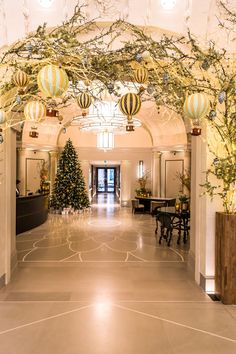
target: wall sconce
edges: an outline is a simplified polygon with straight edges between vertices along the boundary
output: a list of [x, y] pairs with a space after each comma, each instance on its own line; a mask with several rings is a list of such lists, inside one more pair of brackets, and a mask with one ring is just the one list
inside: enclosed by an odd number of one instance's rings
[[139, 161], [138, 170], [138, 178], [142, 178], [144, 174], [144, 165], [143, 160], [141, 160]]

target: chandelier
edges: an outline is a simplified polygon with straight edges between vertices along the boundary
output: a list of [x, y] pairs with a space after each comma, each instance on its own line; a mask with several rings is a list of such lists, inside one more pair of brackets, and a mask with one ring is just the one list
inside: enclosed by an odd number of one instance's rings
[[103, 131], [98, 133], [97, 134], [97, 148], [99, 149], [106, 150], [110, 150], [114, 148], [114, 136], [113, 132]]
[[[120, 133], [125, 133], [127, 124], [127, 117], [121, 113], [120, 109], [116, 102], [112, 101], [102, 101], [90, 106], [88, 115], [84, 116], [80, 116], [76, 117], [72, 120], [71, 125], [77, 125], [81, 131], [93, 132], [97, 133], [102, 131], [112, 132], [117, 134]], [[138, 119], [134, 118], [132, 120], [132, 125], [135, 127], [140, 127], [141, 123]]]

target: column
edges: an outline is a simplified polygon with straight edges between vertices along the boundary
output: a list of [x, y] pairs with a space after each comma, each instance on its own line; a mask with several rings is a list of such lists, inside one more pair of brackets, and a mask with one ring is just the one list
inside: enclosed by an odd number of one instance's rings
[[2, 133], [4, 140], [4, 141], [0, 146], [0, 194], [1, 198], [0, 207], [0, 288], [5, 285], [5, 279], [6, 275], [5, 266], [5, 238], [6, 240], [5, 233], [5, 212], [6, 212], [4, 203], [5, 201], [5, 185], [6, 181], [5, 164], [5, 133]]
[[190, 211], [191, 209], [190, 240], [190, 257], [194, 259], [195, 267], [195, 281], [207, 292], [214, 292], [215, 262], [215, 214], [217, 210], [222, 210], [219, 199], [215, 198], [213, 203], [209, 196], [201, 196], [203, 190], [200, 185], [205, 183], [205, 175], [204, 171], [206, 171], [209, 165], [211, 157], [207, 146], [206, 139], [200, 136], [192, 138], [191, 161], [191, 204]]
[[160, 197], [161, 195], [161, 157], [162, 153], [159, 151], [153, 151], [152, 158], [152, 192], [153, 196], [157, 196]]
[[6, 285], [10, 280], [12, 271], [13, 271], [17, 264], [16, 247], [16, 236], [15, 232], [16, 216], [16, 133], [11, 129], [6, 129], [4, 136], [4, 146], [1, 150], [1, 183], [0, 188], [1, 192], [0, 235], [0, 242], [2, 249], [1, 248], [0, 267], [0, 282], [3, 281]]
[[[188, 149], [184, 151], [184, 170], [185, 168], [184, 174], [187, 170], [188, 171], [190, 172], [191, 168], [191, 149]], [[189, 195], [191, 192], [191, 187], [190, 190], [188, 189], [184, 186], [183, 190], [183, 194]]]
[[52, 193], [53, 188], [55, 181], [55, 179], [57, 171], [58, 153], [58, 151], [49, 151], [50, 166], [49, 177], [50, 175], [50, 180], [51, 184], [50, 193]]
[[20, 194], [22, 195], [26, 195], [26, 182], [25, 184], [26, 178], [25, 174], [26, 168], [26, 156], [27, 150], [24, 148], [17, 148], [17, 172], [16, 174], [17, 178], [21, 181], [20, 184]]

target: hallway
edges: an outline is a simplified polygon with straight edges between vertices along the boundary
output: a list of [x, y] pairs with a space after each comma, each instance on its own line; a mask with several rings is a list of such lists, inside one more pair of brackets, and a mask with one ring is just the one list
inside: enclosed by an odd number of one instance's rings
[[211, 353], [236, 353], [236, 307], [214, 302], [195, 284], [187, 270], [187, 261], [188, 251], [182, 243], [177, 249], [175, 243], [169, 248], [165, 245], [157, 245], [154, 237], [155, 219], [146, 214], [131, 214], [130, 208], [122, 208], [117, 204], [107, 203], [113, 195], [109, 195], [102, 203], [92, 205], [92, 210], [76, 215], [60, 215], [52, 214], [44, 225], [18, 236], [17, 243], [19, 265], [10, 284], [0, 291], [0, 326], [1, 352], [5, 354], [19, 354], [49, 354], [53, 353], [62, 354], [131, 354], [149, 354], [160, 353], [164, 354]]

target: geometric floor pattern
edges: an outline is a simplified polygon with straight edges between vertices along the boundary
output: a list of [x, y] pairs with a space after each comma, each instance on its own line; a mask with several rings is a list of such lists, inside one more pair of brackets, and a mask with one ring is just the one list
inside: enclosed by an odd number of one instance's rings
[[9, 285], [0, 290], [0, 353], [13, 354], [122, 354], [201, 354], [231, 354], [236, 353], [236, 307], [214, 302], [198, 287], [188, 269], [188, 244], [181, 243], [177, 246], [175, 236], [170, 247], [165, 244], [159, 245], [155, 238], [155, 220], [149, 215], [138, 214], [132, 215], [131, 209], [105, 203], [100, 205], [93, 205], [91, 213], [65, 216], [52, 214], [44, 225], [17, 236], [17, 245], [19, 264]]
[[186, 258], [188, 253], [186, 247], [177, 249], [176, 247], [169, 247], [165, 244], [160, 246], [156, 240], [154, 231], [155, 229], [155, 219], [148, 214], [144, 215], [135, 215], [130, 218], [130, 209], [127, 210], [116, 207], [116, 212], [103, 215], [102, 211], [95, 208], [92, 209], [92, 213], [73, 215], [59, 215], [51, 214], [46, 224], [35, 229], [17, 236], [17, 242], [18, 260], [22, 262], [131, 262], [183, 262]]

